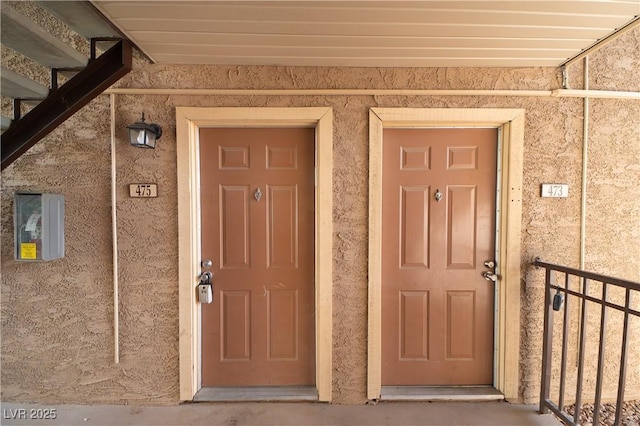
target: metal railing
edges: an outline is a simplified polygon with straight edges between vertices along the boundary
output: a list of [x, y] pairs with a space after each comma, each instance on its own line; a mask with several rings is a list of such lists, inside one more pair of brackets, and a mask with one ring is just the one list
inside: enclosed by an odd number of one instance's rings
[[[606, 276], [563, 266], [552, 264], [536, 259], [532, 264], [537, 267], [545, 268], [545, 289], [544, 332], [540, 404], [539, 411], [544, 414], [550, 410], [569, 425], [579, 425], [583, 399], [585, 344], [587, 336], [587, 311], [590, 303], [600, 307], [600, 319], [599, 330], [589, 330], [590, 336], [599, 331], [598, 351], [593, 418], [592, 424], [596, 425], [600, 424], [603, 381], [603, 371], [605, 364], [605, 353], [612, 348], [606, 345], [608, 314], [612, 309], [623, 314], [615, 419], [615, 424], [619, 425], [621, 421], [627, 371], [627, 359], [629, 355], [629, 333], [631, 316], [640, 317], [640, 311], [632, 308], [632, 294], [640, 295], [640, 283]], [[577, 345], [577, 370], [574, 413], [573, 418], [565, 409], [565, 398], [567, 375], [569, 327], [569, 306], [577, 303], [579, 318], [579, 335]], [[561, 321], [563, 326], [560, 353], [560, 372], [557, 404], [550, 399], [554, 335], [554, 313], [563, 310]], [[608, 299], [608, 295], [613, 287], [624, 293], [624, 303], [616, 303]], [[577, 289], [572, 289], [570, 283], [572, 278], [578, 282]], [[564, 281], [563, 285], [552, 282], [552, 274], [560, 282]], [[595, 292], [593, 284], [597, 284], [601, 291]]]

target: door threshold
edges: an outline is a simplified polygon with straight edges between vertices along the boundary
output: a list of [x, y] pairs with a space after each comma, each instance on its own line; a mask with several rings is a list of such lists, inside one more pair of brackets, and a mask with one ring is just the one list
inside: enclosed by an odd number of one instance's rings
[[219, 402], [254, 401], [318, 401], [318, 394], [315, 386], [263, 386], [261, 387], [204, 387], [199, 390], [194, 397], [193, 402], [210, 402], [214, 401]]
[[504, 400], [504, 395], [492, 386], [382, 386], [381, 391], [381, 400], [427, 401], [487, 401]]

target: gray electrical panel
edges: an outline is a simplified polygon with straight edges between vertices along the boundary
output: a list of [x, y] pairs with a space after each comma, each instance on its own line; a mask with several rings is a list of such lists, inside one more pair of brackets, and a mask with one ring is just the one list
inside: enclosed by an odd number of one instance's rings
[[16, 260], [33, 261], [47, 261], [64, 257], [64, 196], [57, 194], [33, 193], [16, 193], [15, 198], [14, 223], [15, 256]]

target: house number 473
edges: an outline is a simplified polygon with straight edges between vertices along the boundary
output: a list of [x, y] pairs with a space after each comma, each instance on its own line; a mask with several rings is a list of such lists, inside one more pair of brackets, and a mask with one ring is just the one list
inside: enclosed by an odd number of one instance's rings
[[139, 184], [129, 184], [129, 193], [130, 197], [135, 198], [153, 198], [157, 197], [157, 184], [143, 183]]
[[542, 184], [541, 193], [541, 197], [554, 198], [564, 198], [568, 197], [568, 192], [569, 186], [566, 184]]

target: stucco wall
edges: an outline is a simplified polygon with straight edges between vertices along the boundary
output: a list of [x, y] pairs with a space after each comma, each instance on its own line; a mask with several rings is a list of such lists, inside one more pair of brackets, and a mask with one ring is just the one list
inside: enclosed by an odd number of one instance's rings
[[[176, 142], [175, 106], [331, 106], [334, 113], [333, 399], [335, 403], [358, 404], [366, 402], [368, 175], [368, 112], [370, 107], [462, 108], [522, 108], [526, 110], [522, 234], [522, 317], [520, 390], [523, 401], [536, 402], [539, 393], [542, 317], [543, 275], [527, 265], [536, 255], [554, 263], [579, 266], [583, 101], [577, 98], [473, 96], [244, 96], [116, 95], [116, 129], [118, 244], [120, 292], [120, 365], [113, 362], [113, 309], [111, 233], [109, 96], [103, 95], [90, 103], [2, 173], [2, 273], [1, 290], [2, 352], [2, 396], [3, 401], [146, 403], [168, 404], [178, 402], [178, 284]], [[560, 87], [559, 70], [547, 68], [501, 69], [444, 69], [326, 68], [235, 66], [154, 66], [137, 57], [133, 71], [115, 86], [145, 88], [308, 89], [356, 88], [405, 89], [509, 89], [548, 90]], [[587, 226], [587, 269], [640, 282], [640, 103], [636, 100], [591, 100]], [[16, 190], [42, 190], [66, 195], [66, 258], [46, 263], [21, 263], [13, 260], [13, 195]], [[640, 30], [634, 30], [591, 57], [591, 89], [640, 90]], [[139, 150], [127, 145], [125, 126], [137, 120], [143, 110], [148, 120], [161, 124], [165, 132], [155, 150]], [[158, 199], [129, 199], [128, 183], [157, 182]], [[543, 199], [538, 196], [541, 182], [570, 184], [568, 199]], [[640, 365], [631, 363], [628, 393], [640, 397]], [[572, 88], [580, 88], [582, 65], [570, 66]]]

